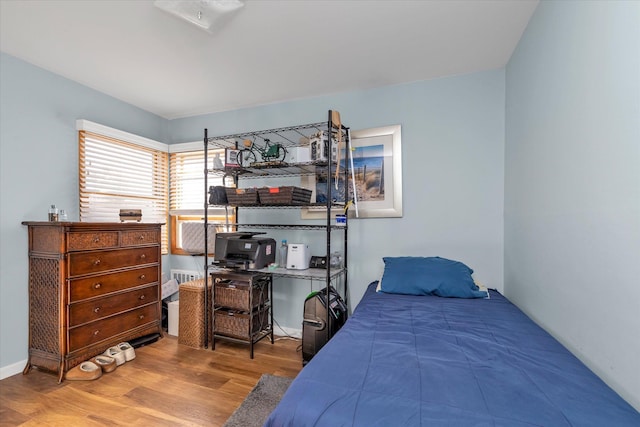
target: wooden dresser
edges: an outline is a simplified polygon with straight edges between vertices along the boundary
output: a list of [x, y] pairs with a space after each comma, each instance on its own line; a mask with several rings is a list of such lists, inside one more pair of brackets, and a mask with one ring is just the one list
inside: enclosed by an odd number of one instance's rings
[[143, 223], [23, 222], [28, 227], [29, 243], [29, 357], [23, 373], [27, 374], [32, 366], [57, 372], [61, 382], [67, 370], [119, 343], [154, 333], [162, 335], [161, 320], [161, 248], [161, 224]]

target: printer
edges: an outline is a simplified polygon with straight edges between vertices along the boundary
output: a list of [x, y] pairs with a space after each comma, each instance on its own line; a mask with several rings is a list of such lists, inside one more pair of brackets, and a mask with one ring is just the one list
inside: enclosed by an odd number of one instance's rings
[[217, 233], [215, 241], [215, 259], [218, 264], [225, 267], [245, 269], [261, 269], [275, 262], [276, 243], [274, 239], [266, 237], [256, 237], [256, 235], [265, 234], [261, 232], [233, 232], [229, 233]]

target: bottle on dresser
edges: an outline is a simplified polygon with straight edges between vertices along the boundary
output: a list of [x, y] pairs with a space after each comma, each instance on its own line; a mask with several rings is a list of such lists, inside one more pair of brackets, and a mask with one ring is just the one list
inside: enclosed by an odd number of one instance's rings
[[58, 221], [58, 217], [59, 215], [57, 207], [53, 204], [52, 204], [49, 209], [48, 214], [48, 220], [54, 222]]

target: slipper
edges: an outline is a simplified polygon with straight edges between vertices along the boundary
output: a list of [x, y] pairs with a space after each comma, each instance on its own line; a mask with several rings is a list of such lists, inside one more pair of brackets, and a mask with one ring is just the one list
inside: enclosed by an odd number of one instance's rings
[[124, 353], [125, 359], [126, 361], [130, 361], [134, 359], [136, 357], [134, 348], [128, 343], [127, 342], [123, 342], [119, 344], [118, 343], [117, 348]]
[[109, 356], [115, 359], [117, 367], [125, 363], [126, 361], [125, 355], [123, 351], [121, 350], [116, 346], [108, 348], [103, 354], [106, 356]]
[[104, 355], [99, 355], [89, 360], [101, 368], [103, 373], [109, 373], [115, 370], [117, 366], [116, 359], [113, 357], [109, 356], [102, 354]]
[[102, 376], [102, 370], [99, 366], [94, 363], [90, 361], [85, 361], [71, 369], [66, 373], [65, 378], [66, 380], [75, 381], [81, 381], [94, 380]]

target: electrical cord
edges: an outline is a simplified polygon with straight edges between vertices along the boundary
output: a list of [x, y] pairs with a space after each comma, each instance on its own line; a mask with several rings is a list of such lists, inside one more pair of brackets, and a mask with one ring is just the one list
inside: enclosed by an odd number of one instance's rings
[[[301, 341], [301, 338], [295, 337], [286, 333], [284, 330], [274, 318], [274, 322], [278, 327], [285, 335], [280, 337], [276, 339], [273, 341], [286, 340]], [[302, 351], [302, 343], [296, 347], [296, 353], [298, 353]]]
[[280, 338], [273, 340], [276, 341], [283, 339], [300, 340], [300, 338], [293, 336], [287, 333], [277, 321], [274, 317], [274, 322], [278, 327], [283, 334], [284, 332], [284, 336], [281, 336]]

